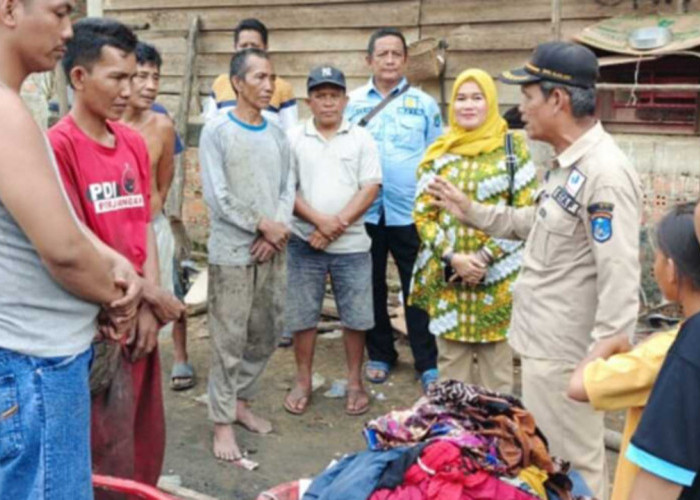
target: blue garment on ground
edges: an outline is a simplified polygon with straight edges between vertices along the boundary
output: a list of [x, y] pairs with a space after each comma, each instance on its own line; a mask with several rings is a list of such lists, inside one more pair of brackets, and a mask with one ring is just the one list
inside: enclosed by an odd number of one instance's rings
[[375, 490], [379, 480], [389, 463], [399, 458], [411, 448], [402, 447], [384, 451], [366, 451], [345, 457], [316, 477], [310, 487], [304, 495], [302, 500], [366, 500]]

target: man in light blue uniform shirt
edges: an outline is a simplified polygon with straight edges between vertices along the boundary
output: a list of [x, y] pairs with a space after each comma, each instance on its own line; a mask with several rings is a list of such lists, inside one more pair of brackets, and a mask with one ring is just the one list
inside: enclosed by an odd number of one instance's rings
[[[373, 278], [373, 290], [375, 326], [367, 335], [368, 361], [365, 374], [371, 382], [380, 383], [385, 381], [391, 368], [396, 362], [398, 354], [394, 346], [392, 329], [387, 309], [387, 295], [386, 274], [388, 255], [390, 251], [399, 269], [404, 301], [408, 298], [411, 275], [419, 245], [419, 238], [412, 216], [416, 186], [416, 171], [426, 149], [442, 132], [442, 121], [438, 105], [432, 97], [417, 88], [409, 87], [404, 75], [407, 59], [407, 48], [404, 36], [398, 29], [381, 28], [370, 37], [367, 59], [372, 75], [368, 83], [350, 93], [350, 100], [345, 113], [350, 123], [358, 123], [390, 94], [397, 96], [390, 102], [365, 125], [377, 143], [382, 166], [383, 184], [379, 195], [365, 216], [367, 230], [372, 240]], [[416, 367], [424, 387], [437, 379], [436, 361], [437, 351], [434, 337], [428, 331], [428, 313], [413, 307], [406, 307], [407, 329]]]

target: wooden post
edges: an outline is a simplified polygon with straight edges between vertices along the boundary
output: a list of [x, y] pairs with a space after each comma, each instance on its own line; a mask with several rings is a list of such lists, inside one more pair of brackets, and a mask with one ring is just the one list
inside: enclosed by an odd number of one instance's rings
[[69, 110], [68, 97], [68, 87], [66, 75], [61, 64], [59, 63], [54, 70], [55, 80], [55, 91], [59, 105], [59, 118], [61, 118], [67, 114]]
[[[193, 84], [196, 72], [197, 39], [199, 30], [199, 16], [195, 16], [191, 21], [187, 38], [187, 48], [185, 72], [183, 79], [177, 113], [175, 119], [177, 131], [186, 147], [188, 141], [188, 123]], [[170, 217], [182, 222], [182, 215], [185, 179], [184, 162], [184, 152], [176, 158], [174, 177], [166, 205], [166, 214]]]
[[87, 0], [87, 16], [92, 17], [103, 17], [103, 0]]
[[561, 41], [561, 19], [562, 9], [561, 0], [552, 0], [551, 26], [552, 34], [552, 38], [556, 41]]

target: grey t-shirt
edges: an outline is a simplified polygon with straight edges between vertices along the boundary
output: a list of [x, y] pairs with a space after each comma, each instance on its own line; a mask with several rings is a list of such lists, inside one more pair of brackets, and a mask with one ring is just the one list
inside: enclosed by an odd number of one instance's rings
[[[34, 247], [0, 199], [0, 348], [37, 357], [58, 357], [76, 355], [88, 349], [96, 332], [95, 320], [98, 312], [98, 306], [80, 299], [64, 289], [51, 277]], [[60, 184], [53, 155], [47, 143], [56, 178]]]
[[239, 266], [252, 264], [250, 248], [258, 235], [257, 226], [263, 216], [290, 225], [295, 195], [289, 144], [284, 132], [276, 125], [264, 120], [261, 126], [252, 126], [236, 119], [233, 113], [229, 112], [206, 123], [200, 139], [199, 152], [204, 198], [208, 207], [211, 221], [208, 248], [209, 262], [216, 265]]

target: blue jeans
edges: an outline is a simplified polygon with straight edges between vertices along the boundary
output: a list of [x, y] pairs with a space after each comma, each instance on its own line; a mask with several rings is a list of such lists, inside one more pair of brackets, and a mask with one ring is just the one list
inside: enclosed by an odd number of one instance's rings
[[0, 349], [0, 497], [15, 500], [77, 500], [92, 499], [90, 441], [90, 400], [88, 377], [91, 349], [79, 355], [54, 358], [38, 358]]
[[288, 244], [287, 255], [287, 296], [285, 314], [285, 328], [292, 332], [304, 331], [316, 327], [320, 319], [326, 284], [326, 277], [330, 275], [332, 288], [342, 325], [349, 329], [357, 331], [366, 331], [374, 326], [372, 298], [371, 257], [369, 252], [334, 254], [316, 250], [299, 237], [292, 236]]

